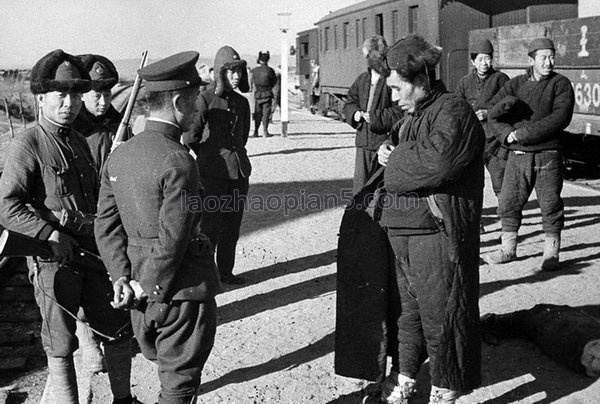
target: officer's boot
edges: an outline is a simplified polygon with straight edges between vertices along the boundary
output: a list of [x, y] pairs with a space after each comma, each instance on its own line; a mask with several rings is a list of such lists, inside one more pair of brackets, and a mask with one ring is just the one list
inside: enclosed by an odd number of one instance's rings
[[516, 259], [517, 232], [503, 232], [501, 236], [501, 249], [493, 253], [489, 254], [483, 256], [483, 260], [488, 264], [501, 264], [510, 262]]
[[264, 123], [263, 125], [262, 136], [265, 137], [269, 137], [273, 136], [268, 132], [268, 123]]
[[256, 113], [253, 114], [254, 126], [254, 130], [253, 137], [259, 137], [259, 130], [261, 122], [261, 117]]
[[432, 385], [429, 404], [454, 404], [459, 396], [457, 392], [452, 390], [437, 387]]
[[67, 357], [47, 357], [48, 363], [48, 375], [46, 385], [41, 399], [39, 404], [78, 404], [78, 395], [77, 382], [73, 356], [71, 355]]
[[114, 343], [109, 343], [105, 344], [105, 355], [111, 389], [114, 399], [113, 404], [128, 404], [138, 402], [132, 397], [130, 387], [131, 361], [131, 343], [128, 339], [126, 342]]
[[554, 271], [559, 269], [559, 261], [560, 239], [560, 233], [545, 233], [545, 240], [543, 258], [541, 269], [545, 271]]

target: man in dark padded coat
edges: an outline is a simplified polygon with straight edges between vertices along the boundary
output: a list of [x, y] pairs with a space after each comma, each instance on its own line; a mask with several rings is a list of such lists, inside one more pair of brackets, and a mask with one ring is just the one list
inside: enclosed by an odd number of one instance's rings
[[367, 61], [368, 67], [367, 71], [360, 74], [353, 83], [348, 92], [348, 99], [344, 106], [344, 111], [346, 122], [356, 129], [356, 152], [353, 185], [353, 194], [358, 193], [378, 167], [376, 150], [385, 139], [390, 129], [402, 117], [402, 111], [391, 102], [391, 91], [386, 84], [383, 74], [383, 61], [384, 55], [387, 50], [387, 44], [383, 36], [374, 35], [364, 41], [362, 48], [363, 54]]
[[34, 286], [35, 297], [42, 317], [42, 344], [48, 360], [48, 378], [41, 400], [43, 404], [71, 404], [79, 402], [73, 354], [79, 345], [75, 333], [77, 312], [82, 309], [91, 327], [105, 335], [101, 337], [104, 344], [108, 372], [115, 403], [137, 403], [130, 393], [130, 349], [131, 329], [127, 313], [112, 308], [110, 304], [112, 289], [107, 272], [101, 265], [95, 268], [73, 261], [79, 247], [96, 253], [93, 229], [93, 218], [96, 211], [99, 185], [96, 168], [85, 138], [71, 128], [82, 105], [80, 96], [91, 88], [90, 77], [78, 58], [57, 49], [38, 61], [31, 71], [31, 90], [40, 106], [38, 125], [26, 130], [11, 142], [0, 184], [0, 224], [8, 229], [49, 242], [55, 256], [51, 259], [28, 257], [29, 276]]
[[202, 183], [204, 190], [205, 209], [201, 219], [201, 229], [210, 239], [216, 251], [216, 260], [222, 282], [230, 284], [244, 284], [245, 278], [233, 275], [236, 249], [245, 203], [249, 188], [249, 177], [251, 173], [251, 166], [246, 149], [250, 127], [250, 108], [247, 99], [236, 91], [247, 92], [249, 87], [246, 63], [231, 46], [223, 46], [216, 54], [214, 63], [215, 75], [215, 83], [200, 94], [197, 105], [199, 111], [189, 132], [184, 135], [184, 143], [196, 153]]
[[379, 162], [385, 166], [384, 183], [388, 199], [383, 205], [381, 224], [387, 229], [388, 237], [396, 258], [395, 272], [400, 296], [401, 313], [398, 318], [398, 366], [383, 383], [383, 396], [390, 403], [406, 403], [414, 392], [415, 378], [424, 359], [428, 357], [432, 385], [429, 403], [454, 403], [459, 395], [478, 386], [481, 381], [480, 367], [481, 355], [479, 324], [479, 224], [482, 206], [484, 178], [482, 157], [485, 140], [483, 128], [469, 104], [462, 98], [447, 92], [443, 83], [436, 78], [435, 68], [441, 56], [441, 50], [418, 35], [411, 35], [389, 48], [387, 60], [391, 71], [386, 83], [392, 88], [392, 97], [407, 114], [394, 140], [383, 144], [379, 150]]
[[251, 70], [251, 76], [252, 82], [254, 89], [255, 108], [254, 117], [254, 132], [253, 137], [259, 137], [259, 129], [262, 123], [262, 133], [263, 137], [268, 137], [272, 136], [268, 131], [269, 121], [272, 113], [274, 94], [273, 90], [278, 80], [276, 72], [268, 64], [270, 57], [269, 51], [264, 52], [260, 51], [257, 60], [258, 66]]
[[[202, 369], [213, 346], [216, 327], [216, 305], [214, 297], [221, 290], [213, 258], [210, 242], [198, 229], [200, 210], [200, 183], [196, 162], [180, 142], [181, 134], [191, 126], [201, 80], [195, 66], [199, 56], [197, 52], [181, 52], [142, 68], [138, 72], [145, 82], [150, 112], [143, 131], [114, 150], [106, 162], [102, 175], [97, 219], [95, 223], [96, 237], [101, 255], [110, 272], [114, 290], [113, 307], [130, 310], [135, 335], [145, 357], [157, 363], [161, 387], [158, 403], [187, 404], [193, 400], [199, 387]], [[135, 310], [136, 301], [141, 303]]]
[[542, 225], [545, 238], [541, 269], [547, 271], [559, 270], [559, 255], [562, 230], [564, 226], [564, 204], [560, 195], [563, 184], [563, 169], [561, 135], [572, 119], [575, 102], [574, 92], [570, 80], [564, 76], [554, 72], [555, 50], [553, 41], [546, 37], [533, 39], [528, 48], [530, 67], [526, 73], [513, 78], [504, 85], [491, 102], [494, 104], [490, 124], [501, 145], [509, 150], [501, 196], [499, 200], [498, 213], [502, 222], [501, 247], [497, 252], [483, 256], [484, 260], [491, 264], [501, 264], [516, 260], [517, 235], [523, 215], [522, 211], [534, 187], [542, 214]]

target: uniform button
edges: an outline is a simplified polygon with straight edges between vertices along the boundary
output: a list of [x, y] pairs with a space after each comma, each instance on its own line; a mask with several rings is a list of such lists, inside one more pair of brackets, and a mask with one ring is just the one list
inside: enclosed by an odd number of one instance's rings
[[82, 174], [79, 175], [81, 176], [79, 177], [84, 178], [84, 175]]
[[157, 285], [155, 285], [155, 289], [157, 290], [161, 290], [163, 288], [161, 286]]
[[159, 295], [159, 292], [158, 291], [154, 291], [153, 294], [154, 295]]

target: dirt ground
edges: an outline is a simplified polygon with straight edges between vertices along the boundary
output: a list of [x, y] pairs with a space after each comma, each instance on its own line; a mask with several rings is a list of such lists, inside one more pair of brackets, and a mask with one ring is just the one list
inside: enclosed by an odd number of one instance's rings
[[[237, 257], [236, 272], [248, 278], [248, 284], [229, 288], [218, 297], [219, 321], [215, 345], [204, 371], [200, 403], [291, 403], [344, 404], [360, 403], [362, 390], [368, 382], [335, 376], [333, 365], [337, 234], [347, 196], [343, 190], [350, 190], [354, 161], [353, 131], [345, 124], [302, 111], [293, 111], [290, 117], [289, 137], [250, 138], [248, 148], [253, 167], [248, 211], [245, 216]], [[542, 274], [538, 269], [543, 245], [539, 211], [534, 199], [528, 204], [519, 244], [519, 260], [504, 266], [481, 266], [481, 313], [505, 313], [530, 307], [539, 303], [567, 304], [599, 314], [600, 257], [598, 236], [600, 229], [600, 192], [566, 184], [563, 193], [566, 202], [567, 222], [563, 238], [562, 271]], [[547, 357], [531, 342], [510, 339], [497, 346], [483, 345], [483, 385], [459, 399], [459, 403], [600, 403], [600, 382], [564, 368]], [[155, 403], [159, 386], [155, 366], [138, 354], [133, 360], [132, 384], [134, 393], [145, 403]], [[496, 202], [487, 180], [484, 216], [486, 232], [482, 237], [481, 252], [496, 250], [500, 227], [495, 215]], [[37, 403], [45, 381], [45, 369], [38, 369], [14, 381], [14, 388], [21, 403]], [[82, 402], [111, 403], [107, 377], [103, 374], [81, 384]], [[419, 393], [413, 404], [427, 403], [429, 384], [426, 364], [418, 378]], [[272, 132], [278, 134], [278, 123], [272, 125]]]

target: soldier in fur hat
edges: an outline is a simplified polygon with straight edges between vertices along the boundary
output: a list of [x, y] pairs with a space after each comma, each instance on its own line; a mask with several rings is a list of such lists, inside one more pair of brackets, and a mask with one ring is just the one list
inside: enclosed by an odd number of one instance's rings
[[251, 79], [254, 90], [255, 107], [254, 118], [254, 132], [253, 137], [258, 137], [259, 129], [262, 122], [262, 133], [263, 137], [268, 137], [272, 136], [268, 131], [269, 122], [273, 105], [274, 94], [273, 90], [277, 82], [277, 76], [275, 70], [267, 65], [270, 58], [269, 50], [264, 52], [260, 51], [256, 62], [260, 65], [251, 70]]
[[379, 162], [385, 166], [384, 185], [387, 193], [380, 224], [386, 227], [389, 241], [396, 258], [394, 275], [399, 289], [398, 344], [397, 362], [382, 387], [383, 399], [390, 403], [406, 403], [414, 393], [416, 376], [425, 358], [429, 357], [431, 384], [430, 403], [454, 403], [459, 395], [478, 386], [481, 382], [480, 365], [481, 355], [478, 300], [479, 294], [479, 226], [483, 196], [483, 151], [485, 139], [483, 128], [471, 107], [464, 99], [447, 91], [442, 81], [435, 76], [442, 50], [417, 35], [411, 35], [395, 43], [387, 53], [387, 84], [392, 90], [392, 98], [407, 114], [401, 125], [379, 149]]
[[11, 143], [0, 186], [0, 220], [3, 227], [26, 235], [48, 241], [54, 254], [52, 259], [29, 257], [30, 278], [35, 286], [35, 297], [42, 316], [42, 343], [48, 359], [48, 377], [41, 403], [78, 404], [77, 383], [73, 357], [79, 343], [75, 334], [77, 312], [82, 307], [91, 327], [99, 333], [104, 344], [108, 372], [115, 403], [136, 403], [130, 392], [130, 350], [131, 328], [127, 313], [111, 307], [112, 286], [105, 269], [91, 268], [74, 261], [77, 248], [97, 253], [92, 220], [97, 208], [99, 183], [96, 167], [85, 138], [71, 128], [82, 106], [81, 95], [91, 89], [90, 75], [79, 59], [60, 50], [55, 50], [41, 58], [31, 70], [31, 90], [40, 105], [38, 124], [24, 132]]
[[247, 99], [236, 91], [248, 92], [249, 87], [246, 63], [232, 47], [224, 46], [217, 51], [214, 64], [215, 74], [215, 83], [199, 95], [197, 105], [199, 112], [196, 116], [191, 130], [184, 135], [184, 141], [196, 154], [206, 201], [213, 201], [204, 210], [201, 220], [201, 229], [211, 240], [216, 251], [217, 266], [223, 283], [240, 284], [245, 282], [244, 278], [233, 275], [236, 248], [247, 194], [249, 189], [249, 177], [251, 173], [251, 166], [246, 149], [250, 128], [250, 108]]

